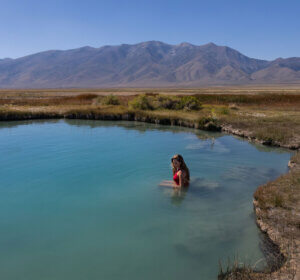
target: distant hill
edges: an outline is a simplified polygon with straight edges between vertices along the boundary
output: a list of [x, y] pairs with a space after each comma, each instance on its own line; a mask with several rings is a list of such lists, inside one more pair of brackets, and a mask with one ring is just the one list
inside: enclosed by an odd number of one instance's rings
[[15, 59], [0, 59], [0, 88], [48, 88], [71, 87], [147, 87], [170, 86], [183, 86], [228, 85], [300, 83], [300, 58], [296, 57], [284, 59], [280, 58], [273, 61], [262, 60], [250, 58], [231, 48], [224, 46], [218, 46], [212, 43], [198, 46], [187, 43], [172, 45], [157, 41], [150, 41], [132, 45], [124, 44], [116, 46], [104, 46], [99, 48], [85, 47], [65, 51], [53, 50], [38, 53]]

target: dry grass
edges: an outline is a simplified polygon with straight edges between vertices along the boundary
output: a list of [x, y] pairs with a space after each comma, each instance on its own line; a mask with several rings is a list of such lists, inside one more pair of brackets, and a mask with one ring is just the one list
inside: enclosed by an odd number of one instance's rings
[[176, 95], [181, 94], [245, 94], [300, 94], [300, 85], [284, 85], [275, 85], [263, 86], [259, 85], [247, 86], [202, 87], [203, 88], [172, 88], [168, 87], [164, 88], [62, 88], [54, 89], [56, 88], [48, 89], [0, 89], [0, 95], [10, 94], [14, 95], [48, 95], [52, 96], [63, 95], [75, 95], [85, 93], [91, 93], [99, 95], [113, 94], [118, 95], [127, 95], [145, 93], [156, 93]]
[[[89, 89], [37, 90], [0, 90], [0, 114], [17, 114], [44, 113], [49, 112], [61, 115], [67, 113], [82, 114], [92, 112], [96, 114], [120, 114], [131, 113], [146, 119], [152, 118], [188, 121], [195, 123], [195, 127], [204, 128], [203, 123], [212, 122], [215, 126], [230, 126], [234, 129], [244, 131], [252, 138], [256, 138], [267, 144], [273, 145], [296, 146], [300, 144], [300, 96], [298, 89], [275, 89], [263, 88], [257, 89], [258, 94], [253, 94], [254, 88], [239, 88], [192, 89], [113, 89], [107, 90]], [[139, 93], [143, 93], [142, 102], [136, 102]], [[217, 94], [212, 94], [216, 90], [224, 92]], [[188, 98], [187, 94], [194, 94], [193, 98]], [[167, 95], [160, 94], [162, 92], [167, 93]]]
[[229, 125], [233, 128], [242, 130], [249, 133], [248, 134], [252, 137], [260, 140], [267, 144], [274, 145], [287, 145], [292, 144], [295, 146], [299, 145], [300, 141], [300, 110], [296, 111], [288, 107], [281, 106], [280, 110], [276, 110], [273, 106], [265, 107], [264, 110], [251, 108], [247, 107], [243, 107], [238, 110], [234, 110], [230, 109], [224, 114], [219, 113], [217, 116], [220, 122], [224, 124]]
[[[270, 182], [265, 185], [258, 187], [254, 194], [254, 198], [258, 201], [259, 207], [262, 209], [269, 209], [279, 207], [289, 210], [295, 209], [299, 211], [300, 195], [300, 169], [296, 168], [287, 174], [280, 176], [275, 182]], [[300, 152], [297, 152], [290, 160], [300, 166]], [[300, 230], [300, 217], [299, 217], [298, 226]]]
[[263, 94], [247, 94], [249, 95], [243, 94], [200, 94], [196, 95], [199, 100], [204, 103], [211, 104], [227, 104], [225, 105], [236, 104], [241, 106], [243, 105], [247, 105], [264, 106], [269, 105], [276, 106], [300, 104], [300, 95], [290, 94], [287, 93], [283, 94], [282, 93], [276, 94], [265, 93]]

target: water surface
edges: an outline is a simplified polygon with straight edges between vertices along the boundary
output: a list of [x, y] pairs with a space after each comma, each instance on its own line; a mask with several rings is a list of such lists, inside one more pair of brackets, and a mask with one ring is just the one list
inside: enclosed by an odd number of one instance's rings
[[[19, 279], [37, 280], [46, 279], [60, 280], [104, 279], [157, 280], [174, 279], [205, 280], [216, 279], [218, 271], [218, 261], [238, 254], [240, 258], [253, 264], [263, 257], [260, 247], [260, 235], [255, 223], [252, 205], [252, 195], [257, 186], [272, 179], [287, 171], [287, 163], [291, 155], [287, 150], [267, 148], [224, 134], [203, 132], [192, 129], [131, 122], [69, 120], [68, 121], [0, 122], [0, 279], [12, 280]], [[179, 193], [169, 188], [159, 187], [159, 181], [171, 178], [170, 158], [178, 152], [183, 155], [190, 170], [192, 182], [189, 190]]]

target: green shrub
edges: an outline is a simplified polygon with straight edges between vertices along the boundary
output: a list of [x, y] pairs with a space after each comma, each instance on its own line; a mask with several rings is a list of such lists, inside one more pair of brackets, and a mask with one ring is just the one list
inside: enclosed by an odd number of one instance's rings
[[139, 95], [129, 102], [129, 107], [134, 108], [132, 109], [147, 110], [152, 110], [154, 109], [151, 103], [150, 102], [148, 97], [144, 94], [140, 95]]
[[147, 110], [161, 109], [174, 110], [184, 110], [188, 111], [197, 110], [201, 109], [201, 104], [198, 98], [193, 96], [187, 96], [181, 97], [175, 96], [157, 95], [153, 96], [152, 94], [151, 96], [143, 94], [136, 97], [131, 101], [129, 102], [129, 106], [134, 109]]
[[202, 106], [198, 98], [194, 96], [184, 96], [183, 98], [182, 96], [178, 104], [176, 104], [176, 109], [179, 110], [187, 110], [185, 111], [197, 110], [201, 109], [201, 105]]
[[179, 98], [167, 96], [159, 96], [152, 102], [155, 109], [165, 109], [172, 110], [176, 109], [176, 107], [180, 100]]
[[102, 100], [103, 104], [108, 105], [119, 105], [120, 103], [119, 99], [115, 96], [111, 94], [109, 95], [104, 97], [103, 102]]

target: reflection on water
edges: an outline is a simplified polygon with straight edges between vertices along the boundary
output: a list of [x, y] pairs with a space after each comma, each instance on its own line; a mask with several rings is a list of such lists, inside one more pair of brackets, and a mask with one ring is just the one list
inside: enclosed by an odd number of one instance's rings
[[175, 205], [179, 206], [181, 204], [185, 197], [187, 193], [190, 188], [188, 187], [185, 187], [181, 188], [176, 188], [172, 190], [171, 201], [173, 205]]
[[191, 178], [191, 184], [193, 187], [193, 189], [214, 189], [219, 187], [220, 186], [219, 182], [215, 181], [212, 181], [205, 178]]
[[[283, 149], [274, 149], [251, 143], [220, 133], [205, 132], [193, 129], [126, 121], [46, 120], [37, 121], [0, 122], [0, 274], [3, 279], [28, 279], [32, 280], [49, 279], [63, 280], [96, 279], [184, 279], [216, 279], [219, 259], [224, 260], [237, 254], [244, 260], [254, 263], [263, 257], [260, 235], [253, 216], [252, 195], [256, 187], [286, 171], [290, 152]], [[190, 170], [191, 181], [189, 188], [177, 189], [156, 186], [163, 180], [172, 180], [170, 158], [177, 153], [182, 154]], [[267, 264], [265, 259], [259, 266]]]
[[[73, 126], [81, 127], [86, 126], [90, 128], [105, 127], [118, 127], [130, 130], [134, 130], [143, 133], [147, 131], [170, 131], [174, 133], [179, 133], [186, 132], [194, 134], [188, 134], [184, 139], [199, 140], [210, 140], [207, 142], [203, 142], [191, 143], [187, 145], [186, 149], [206, 149], [210, 148], [212, 150], [216, 152], [229, 152], [222, 145], [219, 141], [215, 141], [217, 138], [222, 137], [225, 133], [217, 132], [213, 132], [200, 130], [177, 126], [168, 126], [156, 124], [152, 124], [143, 122], [131, 121], [106, 121], [92, 120], [70, 119], [49, 119], [47, 120], [41, 119], [39, 120], [28, 120], [0, 122], [0, 128], [11, 128], [19, 126], [28, 125], [36, 125], [54, 123], [59, 123], [63, 122]], [[254, 141], [252, 142], [235, 135], [229, 136], [238, 139], [239, 141], [243, 141], [248, 143], [253, 146], [258, 150], [263, 152], [282, 153], [286, 153], [287, 149], [282, 148], [278, 148], [274, 149], [273, 147], [262, 145]]]
[[[214, 139], [216, 138], [212, 137], [211, 136], [210, 141], [196, 142], [196, 141], [187, 145], [186, 148], [186, 149], [195, 150], [211, 150], [212, 152], [219, 153], [229, 153], [230, 151], [231, 150], [227, 148], [219, 141]], [[201, 140], [206, 140], [204, 139], [203, 139]]]
[[274, 168], [270, 168], [261, 170], [260, 168], [245, 166], [233, 166], [235, 167], [227, 168], [225, 171], [221, 176], [222, 180], [227, 181], [232, 181], [234, 180], [247, 182], [249, 179], [250, 181], [253, 176], [259, 177], [262, 181], [267, 181], [271, 179], [269, 178], [275, 178], [279, 176], [280, 172]]

